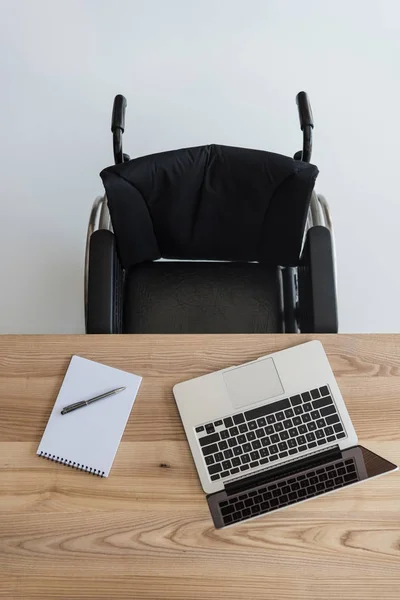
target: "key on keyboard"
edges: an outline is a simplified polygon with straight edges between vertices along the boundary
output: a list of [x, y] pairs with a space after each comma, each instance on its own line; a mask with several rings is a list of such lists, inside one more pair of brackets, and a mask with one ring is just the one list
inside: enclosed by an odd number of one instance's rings
[[[213, 423], [198, 425], [195, 430], [209, 474], [213, 481], [236, 474], [237, 470], [225, 468], [222, 462], [234, 456], [242, 458], [242, 470], [261, 466], [265, 467], [279, 458], [292, 457], [296, 454], [340, 440], [346, 436], [343, 425], [327, 386], [323, 386], [309, 391], [226, 417]], [[261, 463], [254, 459], [243, 460], [250, 452], [256, 452], [261, 448], [266, 449], [268, 453], [263, 453]], [[224, 456], [222, 452], [230, 452]], [[216, 466], [220, 467], [217, 471]]]

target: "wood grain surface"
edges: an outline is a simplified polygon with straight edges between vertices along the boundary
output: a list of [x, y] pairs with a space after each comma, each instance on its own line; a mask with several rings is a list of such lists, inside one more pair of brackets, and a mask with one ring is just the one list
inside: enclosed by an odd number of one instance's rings
[[[316, 338], [323, 342], [362, 444], [399, 465], [400, 459], [400, 335], [138, 336], [0, 336], [0, 597], [8, 600], [87, 599], [99, 600], [224, 599], [235, 600], [396, 599], [400, 597], [400, 477], [399, 472], [227, 529], [214, 530], [171, 391], [174, 383]], [[72, 353], [142, 375], [144, 379], [109, 478], [100, 479], [36, 457], [35, 453]]]

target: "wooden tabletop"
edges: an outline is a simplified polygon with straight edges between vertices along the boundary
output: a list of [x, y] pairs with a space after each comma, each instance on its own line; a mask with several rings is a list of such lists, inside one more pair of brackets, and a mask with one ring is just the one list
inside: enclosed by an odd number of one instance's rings
[[[400, 586], [400, 476], [397, 472], [228, 529], [215, 531], [190, 453], [171, 390], [174, 383], [316, 338], [323, 342], [362, 444], [399, 465], [400, 459], [400, 335], [140, 336], [0, 336], [0, 599], [62, 599], [125, 600], [204, 599], [255, 600], [398, 599]], [[142, 375], [144, 379], [109, 478], [100, 479], [36, 457], [35, 453], [72, 353]]]

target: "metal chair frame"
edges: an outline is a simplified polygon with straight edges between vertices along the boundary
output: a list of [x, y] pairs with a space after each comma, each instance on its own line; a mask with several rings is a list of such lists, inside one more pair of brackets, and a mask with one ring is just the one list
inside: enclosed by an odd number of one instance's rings
[[[296, 333], [300, 331], [297, 321], [296, 308], [298, 301], [297, 267], [281, 267], [280, 288], [283, 328], [285, 332]], [[106, 194], [95, 198], [92, 206], [87, 231], [84, 270], [84, 288], [85, 322], [87, 322], [88, 310], [89, 266], [90, 240], [93, 233], [99, 230], [106, 230], [113, 232], [112, 225], [107, 203], [107, 197]], [[308, 231], [313, 227], [320, 226], [327, 228], [331, 234], [334, 277], [334, 282], [337, 290], [337, 268], [334, 232], [331, 212], [328, 202], [324, 196], [313, 191], [304, 234], [303, 245]], [[301, 129], [303, 133], [303, 149], [295, 154], [294, 159], [310, 162], [312, 151], [312, 133], [314, 126], [311, 108], [306, 92], [300, 92], [296, 98], [298, 109]], [[114, 101], [111, 130], [113, 135], [113, 142], [114, 156], [116, 164], [130, 160], [129, 156], [123, 153], [122, 146], [122, 136], [125, 126], [125, 113], [127, 105], [126, 99], [119, 94]]]

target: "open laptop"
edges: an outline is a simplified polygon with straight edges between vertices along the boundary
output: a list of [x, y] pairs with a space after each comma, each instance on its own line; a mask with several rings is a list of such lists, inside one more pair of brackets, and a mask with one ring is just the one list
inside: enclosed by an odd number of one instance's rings
[[249, 519], [397, 469], [395, 465], [358, 445], [357, 436], [322, 345], [319, 341], [311, 341], [249, 362], [177, 384], [173, 391], [191, 450], [215, 525], [219, 528]]

